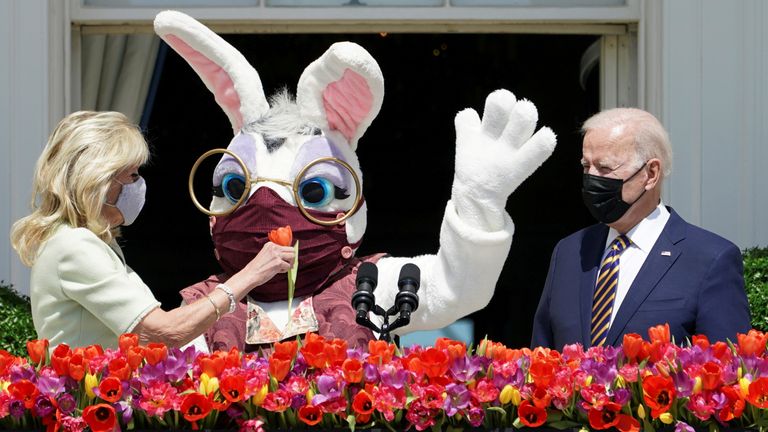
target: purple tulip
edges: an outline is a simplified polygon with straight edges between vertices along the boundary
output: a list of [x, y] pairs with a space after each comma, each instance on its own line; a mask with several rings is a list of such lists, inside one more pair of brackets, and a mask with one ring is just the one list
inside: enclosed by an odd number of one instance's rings
[[24, 416], [26, 410], [24, 404], [21, 400], [15, 399], [10, 401], [9, 406], [9, 411], [10, 415], [16, 419], [19, 419]]
[[45, 417], [49, 415], [54, 412], [54, 406], [49, 395], [40, 395], [35, 399], [34, 410], [36, 416], [41, 417]]
[[452, 383], [445, 386], [446, 396], [443, 408], [447, 416], [452, 416], [456, 414], [459, 409], [464, 409], [469, 405], [471, 397], [470, 393], [464, 384], [458, 384]]
[[63, 413], [67, 415], [71, 414], [74, 410], [76, 406], [76, 400], [71, 394], [67, 393], [63, 393], [57, 397], [57, 401], [59, 408]]

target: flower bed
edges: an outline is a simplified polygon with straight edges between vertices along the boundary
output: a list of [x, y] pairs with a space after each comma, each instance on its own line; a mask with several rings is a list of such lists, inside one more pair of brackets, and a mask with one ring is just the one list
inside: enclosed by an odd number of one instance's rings
[[348, 349], [345, 342], [308, 334], [303, 341], [278, 343], [269, 358], [233, 351], [208, 354], [170, 349], [161, 344], [139, 345], [136, 335], [121, 335], [118, 350], [104, 350], [98, 345], [73, 349], [63, 344], [50, 351], [46, 340], [28, 342], [28, 357], [17, 357], [0, 350], [0, 429], [91, 430], [95, 432], [113, 430], [180, 429], [355, 429], [372, 428], [386, 430], [527, 427], [613, 429], [628, 432], [674, 429], [689, 432], [696, 428], [765, 428], [768, 424], [768, 362], [765, 357], [766, 335], [754, 330], [738, 337], [737, 346], [696, 336], [688, 348], [671, 344], [668, 326], [650, 328], [648, 341], [635, 334], [625, 336], [622, 347], [596, 347], [585, 350], [579, 345], [566, 346], [562, 352], [546, 349], [511, 349], [487, 340], [469, 351], [463, 343], [446, 339], [437, 340], [434, 347], [414, 347], [403, 352], [382, 341], [371, 341], [367, 350]]

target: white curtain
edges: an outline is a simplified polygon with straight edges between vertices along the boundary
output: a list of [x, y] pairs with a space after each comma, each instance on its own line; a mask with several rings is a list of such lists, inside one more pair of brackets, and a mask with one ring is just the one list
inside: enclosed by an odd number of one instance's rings
[[84, 35], [82, 41], [82, 109], [101, 111], [116, 111], [124, 113], [137, 125], [141, 118], [152, 77], [159, 48], [160, 39], [153, 34], [110, 34], [108, 35]]

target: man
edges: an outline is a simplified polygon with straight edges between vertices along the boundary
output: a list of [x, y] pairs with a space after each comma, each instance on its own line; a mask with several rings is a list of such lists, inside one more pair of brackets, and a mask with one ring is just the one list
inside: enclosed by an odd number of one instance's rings
[[583, 229], [560, 241], [553, 252], [546, 282], [534, 320], [532, 345], [561, 349], [564, 345], [578, 342], [584, 346], [621, 345], [625, 333], [636, 333], [646, 336], [648, 327], [669, 322], [671, 334], [678, 343], [695, 334], [705, 334], [712, 340], [735, 340], [737, 332], [746, 332], [750, 327], [749, 308], [744, 289], [742, 257], [738, 248], [729, 241], [686, 222], [673, 210], [660, 202], [662, 181], [671, 171], [672, 153], [667, 133], [654, 115], [638, 109], [618, 108], [596, 114], [583, 124], [583, 199], [592, 214], [600, 223]]

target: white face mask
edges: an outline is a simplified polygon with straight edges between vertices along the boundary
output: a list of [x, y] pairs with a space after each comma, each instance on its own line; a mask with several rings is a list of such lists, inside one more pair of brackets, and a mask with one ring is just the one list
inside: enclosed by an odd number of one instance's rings
[[145, 202], [146, 188], [146, 184], [143, 177], [139, 177], [135, 182], [125, 184], [117, 180], [116, 181], [122, 185], [122, 189], [115, 204], [106, 203], [106, 205], [117, 208], [123, 216], [123, 226], [129, 226], [135, 221], [142, 209]]

